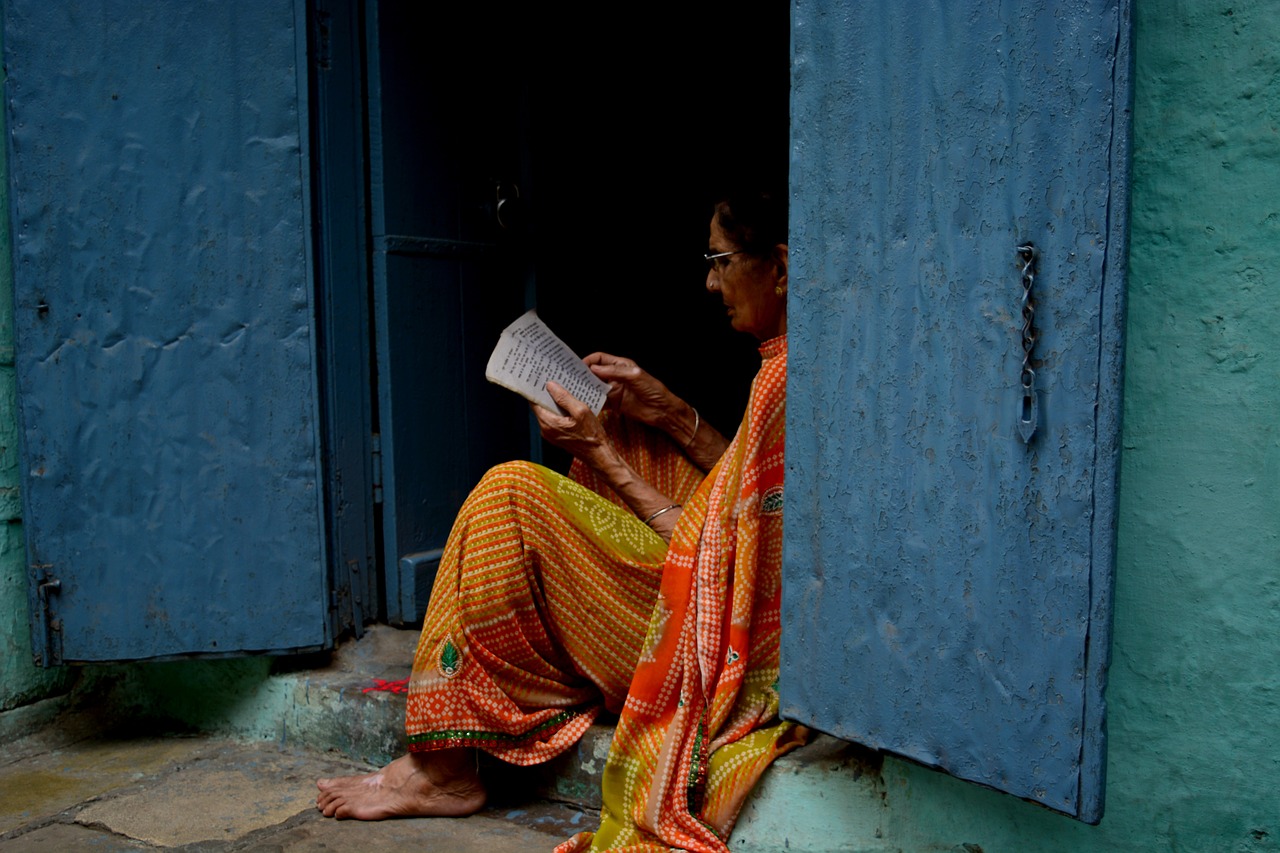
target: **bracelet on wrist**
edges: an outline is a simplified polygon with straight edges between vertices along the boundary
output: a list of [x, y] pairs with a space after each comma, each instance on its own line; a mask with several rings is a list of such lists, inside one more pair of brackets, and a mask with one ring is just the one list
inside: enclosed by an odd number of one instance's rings
[[688, 449], [692, 444], [697, 434], [700, 424], [700, 417], [696, 407], [692, 407], [695, 417], [695, 422], [688, 441], [684, 445], [684, 449]]
[[656, 518], [670, 511], [681, 508], [681, 504], [671, 504], [662, 508], [653, 513], [644, 520], [644, 522], [647, 526], [650, 523]]

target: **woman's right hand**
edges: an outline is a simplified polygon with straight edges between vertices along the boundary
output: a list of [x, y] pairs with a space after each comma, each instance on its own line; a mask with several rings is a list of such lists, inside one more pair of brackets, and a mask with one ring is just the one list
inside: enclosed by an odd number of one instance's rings
[[599, 420], [588, 407], [557, 383], [547, 381], [546, 390], [556, 404], [561, 408], [563, 413], [553, 412], [539, 405], [531, 404], [543, 438], [598, 470], [610, 455], [610, 442]]
[[596, 351], [583, 360], [597, 377], [610, 383], [609, 403], [617, 408], [626, 416], [651, 426], [663, 428], [676, 421], [687, 405], [677, 397], [662, 383], [643, 370], [632, 360]]

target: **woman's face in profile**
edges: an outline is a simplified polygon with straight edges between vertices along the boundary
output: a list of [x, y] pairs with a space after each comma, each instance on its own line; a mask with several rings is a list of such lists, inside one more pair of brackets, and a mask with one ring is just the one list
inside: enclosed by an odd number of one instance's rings
[[[718, 259], [712, 263], [705, 282], [708, 291], [720, 295], [733, 329], [754, 335], [757, 339], [764, 340], [786, 333], [785, 268], [777, 259], [760, 258], [744, 253], [739, 253]], [[717, 217], [712, 217], [707, 253], [735, 252], [740, 249], [721, 228]], [[777, 293], [779, 286], [784, 290], [782, 294]]]

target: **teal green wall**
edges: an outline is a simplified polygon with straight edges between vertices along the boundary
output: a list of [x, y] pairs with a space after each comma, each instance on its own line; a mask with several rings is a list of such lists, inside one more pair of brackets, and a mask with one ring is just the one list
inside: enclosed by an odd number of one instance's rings
[[[882, 799], [873, 804], [809, 802], [815, 826], [823, 808], [871, 810], [885, 849], [950, 851], [972, 843], [987, 853], [1038, 851], [1280, 851], [1280, 434], [1280, 83], [1280, 8], [1268, 0], [1215, 4], [1182, 0], [1139, 0], [1136, 12], [1136, 99], [1125, 421], [1110, 713], [1110, 747], [1107, 813], [1099, 827], [1085, 826], [1021, 802], [891, 759], [883, 766]], [[123, 698], [141, 708], [160, 707], [196, 723], [207, 718], [209, 689], [225, 697], [245, 697], [268, 683], [265, 662], [124, 667]], [[9, 523], [0, 532], [0, 710], [61, 690], [64, 681], [31, 668], [19, 525]], [[5, 521], [17, 518], [9, 273], [0, 263], [0, 394], [0, 507]]]
[[1111, 702], [1117, 801], [1109, 827], [1122, 828], [1134, 839], [1156, 826], [1183, 850], [1280, 850], [1280, 365], [1276, 347], [1280, 342], [1280, 6], [1273, 2], [1192, 3], [1138, 2], [1138, 63], [1121, 530]]

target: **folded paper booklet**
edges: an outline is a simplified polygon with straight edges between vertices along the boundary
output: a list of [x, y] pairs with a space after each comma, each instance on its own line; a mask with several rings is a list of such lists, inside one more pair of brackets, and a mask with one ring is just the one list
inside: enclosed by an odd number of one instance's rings
[[547, 381], [555, 381], [598, 415], [606, 400], [609, 384], [595, 376], [576, 354], [566, 345], [530, 310], [503, 330], [487, 365], [485, 375], [489, 381], [516, 392], [531, 402], [553, 412], [562, 413], [545, 389]]

